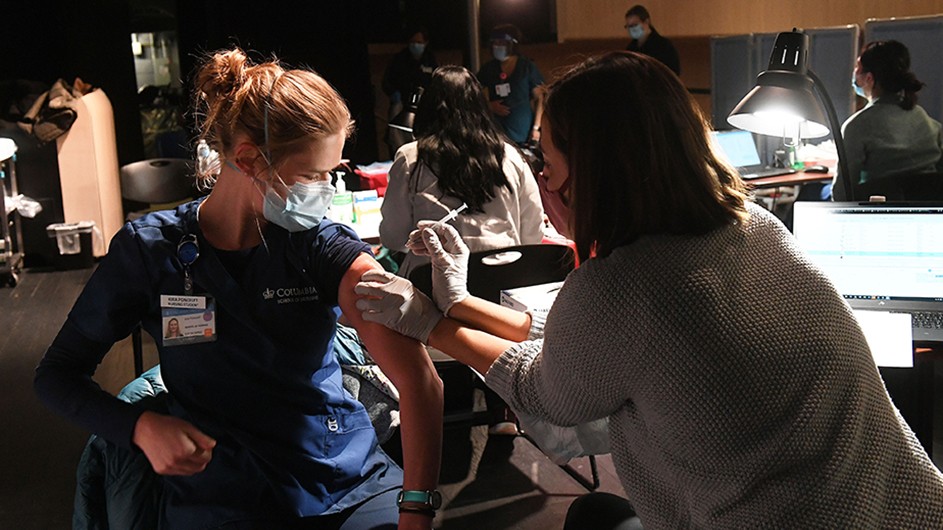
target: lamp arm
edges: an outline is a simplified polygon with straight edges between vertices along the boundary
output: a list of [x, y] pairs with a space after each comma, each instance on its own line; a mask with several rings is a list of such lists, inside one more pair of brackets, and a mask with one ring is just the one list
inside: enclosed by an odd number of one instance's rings
[[838, 161], [838, 170], [845, 196], [847, 201], [854, 201], [854, 193], [850, 175], [847, 165], [847, 161], [844, 144], [841, 132], [841, 124], [838, 123], [837, 114], [833, 104], [820, 78], [809, 68], [806, 73], [812, 80], [817, 93], [825, 108], [833, 138], [836, 146]]

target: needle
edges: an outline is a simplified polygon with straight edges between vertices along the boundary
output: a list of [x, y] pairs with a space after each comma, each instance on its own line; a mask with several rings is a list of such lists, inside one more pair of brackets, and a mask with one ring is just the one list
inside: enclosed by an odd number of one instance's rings
[[446, 223], [456, 218], [459, 213], [467, 209], [467, 204], [463, 203], [460, 207], [452, 210], [445, 216], [436, 223]]
[[[439, 224], [446, 223], [456, 218], [460, 212], [461, 212], [468, 208], [467, 203], [463, 203], [462, 205], [455, 209], [453, 209], [447, 214], [436, 222]], [[409, 246], [409, 239], [406, 243], [407, 249]]]

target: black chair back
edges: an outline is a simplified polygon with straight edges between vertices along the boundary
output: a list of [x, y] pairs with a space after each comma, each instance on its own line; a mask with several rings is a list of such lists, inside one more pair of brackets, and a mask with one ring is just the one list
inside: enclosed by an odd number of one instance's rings
[[[500, 303], [500, 295], [503, 290], [564, 280], [569, 272], [573, 270], [575, 262], [575, 254], [572, 248], [564, 245], [548, 244], [534, 244], [474, 252], [470, 254], [468, 272], [468, 289], [470, 294], [495, 303]], [[422, 264], [409, 273], [409, 280], [421, 291], [431, 296], [431, 264]]]
[[937, 172], [895, 175], [875, 179], [856, 186], [855, 197], [861, 201], [866, 201], [872, 196], [882, 195], [889, 201], [943, 201], [943, 173]]
[[179, 202], [198, 195], [195, 183], [193, 164], [192, 160], [173, 158], [156, 158], [130, 163], [120, 168], [121, 198], [141, 203], [154, 204]]

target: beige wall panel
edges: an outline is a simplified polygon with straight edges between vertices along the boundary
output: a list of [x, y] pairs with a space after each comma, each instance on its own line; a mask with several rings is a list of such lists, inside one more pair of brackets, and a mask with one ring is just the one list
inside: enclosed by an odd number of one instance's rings
[[[863, 27], [866, 19], [932, 15], [943, 13], [943, 0], [795, 0], [789, 3], [766, 0], [647, 0], [643, 3], [651, 13], [653, 22], [660, 33], [669, 36], [702, 36], [759, 32], [777, 32], [790, 30], [794, 27], [805, 28], [837, 26], [857, 23]], [[624, 28], [624, 13], [634, 3], [609, 0], [557, 0], [558, 20], [558, 36], [560, 40], [627, 37]]]

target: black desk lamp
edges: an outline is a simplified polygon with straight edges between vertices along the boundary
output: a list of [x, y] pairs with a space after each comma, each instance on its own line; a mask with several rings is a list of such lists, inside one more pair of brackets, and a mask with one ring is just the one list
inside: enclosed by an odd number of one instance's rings
[[416, 139], [413, 133], [413, 122], [416, 121], [416, 111], [419, 107], [419, 100], [422, 96], [422, 88], [418, 88], [409, 96], [409, 101], [397, 115], [387, 124], [390, 129], [390, 138], [397, 147], [410, 142]]
[[[839, 176], [846, 200], [853, 201], [854, 192], [847, 166], [845, 151], [837, 116], [832, 102], [822, 82], [808, 67], [809, 36], [795, 30], [791, 32], [783, 32], [778, 35], [771, 54], [767, 70], [758, 74], [756, 86], [737, 104], [726, 120], [735, 127], [759, 134], [789, 138], [819, 138], [827, 135], [831, 129], [837, 151]], [[818, 104], [813, 93], [815, 88], [822, 104]], [[826, 109], [823, 116], [822, 105]]]

